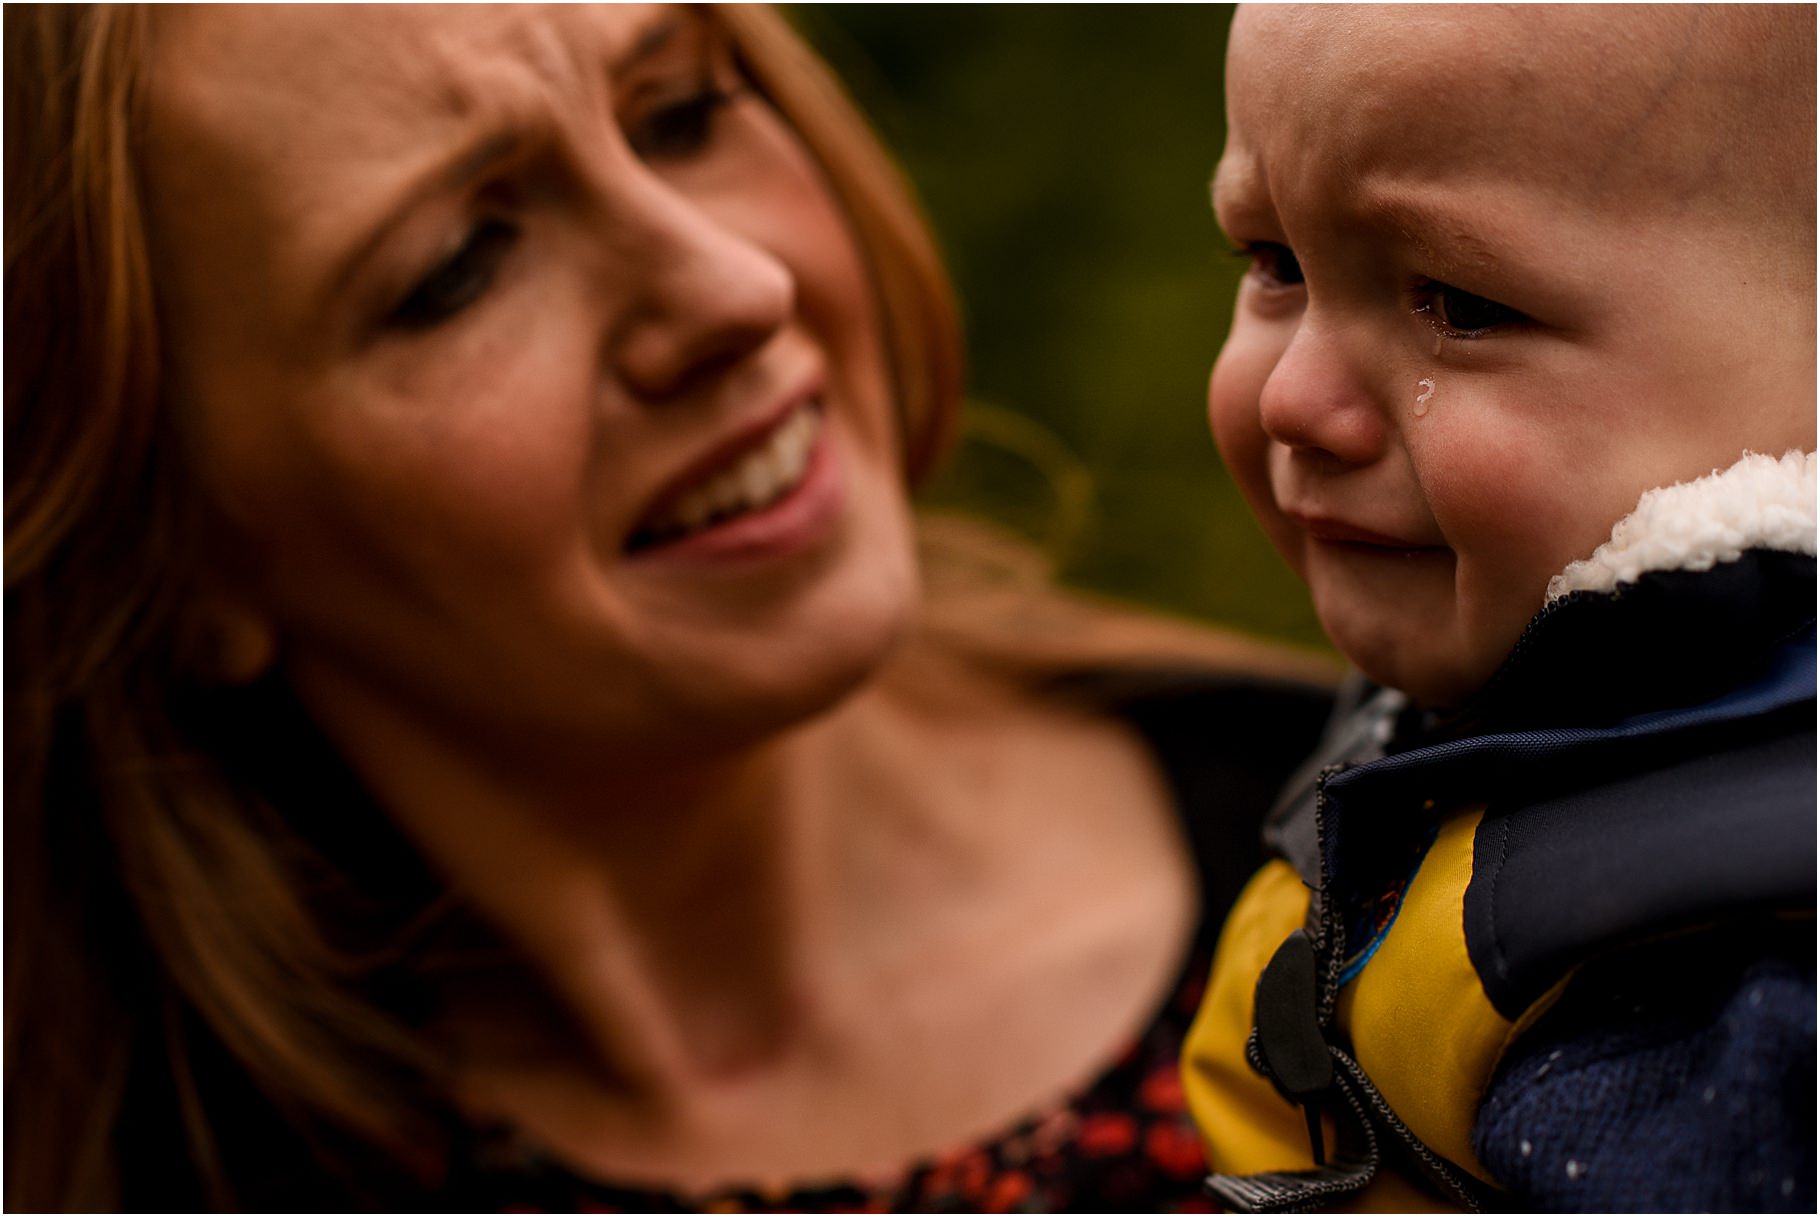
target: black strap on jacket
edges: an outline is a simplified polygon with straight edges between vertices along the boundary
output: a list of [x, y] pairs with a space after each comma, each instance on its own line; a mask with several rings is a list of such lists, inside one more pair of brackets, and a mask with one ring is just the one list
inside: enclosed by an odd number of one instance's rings
[[[1239, 1212], [1297, 1212], [1330, 1206], [1362, 1191], [1376, 1176], [1388, 1144], [1439, 1197], [1470, 1211], [1483, 1211], [1498, 1194], [1427, 1147], [1396, 1115], [1357, 1063], [1345, 1050], [1327, 1040], [1320, 1015], [1320, 960], [1306, 932], [1297, 929], [1285, 941], [1261, 974], [1256, 994], [1253, 1028], [1246, 1045], [1246, 1061], [1306, 1114], [1315, 1167], [1308, 1170], [1268, 1172], [1249, 1175], [1212, 1174], [1205, 1183], [1209, 1194], [1226, 1209]], [[1324, 1144], [1321, 1115], [1332, 1116], [1340, 1135], [1331, 1155]]]

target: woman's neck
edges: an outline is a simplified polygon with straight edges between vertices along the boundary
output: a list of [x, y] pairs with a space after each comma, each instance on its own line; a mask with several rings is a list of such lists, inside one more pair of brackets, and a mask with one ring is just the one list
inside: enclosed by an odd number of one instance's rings
[[520, 766], [502, 780], [459, 751], [418, 755], [374, 727], [345, 749], [422, 849], [489, 921], [515, 957], [491, 972], [440, 970], [438, 1042], [454, 1055], [453, 1095], [472, 1118], [501, 1120], [592, 1175], [701, 1189], [754, 1180], [815, 1179], [894, 1166], [1020, 1116], [1082, 1081], [1141, 1026], [1179, 966], [1193, 917], [1193, 880], [1166, 788], [1145, 746], [1114, 721], [1046, 700], [928, 648], [905, 652], [879, 679], [826, 714], [756, 748], [633, 783], [623, 772], [528, 788]]
[[[913, 772], [928, 753], [932, 715], [903, 707], [891, 691], [874, 685], [827, 714], [751, 747], [639, 774], [487, 764], [482, 754], [376, 715], [349, 733], [355, 766], [440, 873], [523, 957], [560, 1016], [523, 1019], [535, 1002], [456, 1001], [483, 1025], [455, 1026], [456, 1039], [478, 1054], [524, 1058], [560, 1044], [614, 1084], [652, 1095], [698, 1093], [803, 1051], [844, 1020], [865, 981], [857, 962], [879, 958], [874, 911], [891, 900], [885, 889], [915, 871], [919, 846], [939, 865], [967, 851], [951, 832], [922, 822], [938, 804]], [[550, 1035], [552, 1021], [571, 1034]]]

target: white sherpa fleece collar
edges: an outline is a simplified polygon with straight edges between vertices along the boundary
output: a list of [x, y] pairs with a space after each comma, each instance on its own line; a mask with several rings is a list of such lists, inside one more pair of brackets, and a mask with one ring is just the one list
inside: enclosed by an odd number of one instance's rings
[[1588, 558], [1571, 563], [1548, 584], [1548, 603], [1577, 591], [1608, 592], [1648, 571], [1683, 570], [1702, 571], [1737, 558], [1747, 549], [1759, 548], [1811, 554], [1816, 552], [1815, 454], [1792, 450], [1779, 458], [1749, 452], [1733, 466], [1705, 477], [1644, 492], [1634, 510], [1615, 525], [1609, 539]]

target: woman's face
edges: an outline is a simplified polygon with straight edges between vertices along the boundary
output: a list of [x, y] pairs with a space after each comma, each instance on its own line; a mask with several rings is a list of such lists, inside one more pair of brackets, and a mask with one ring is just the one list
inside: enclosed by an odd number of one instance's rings
[[655, 763], [762, 734], [828, 705], [877, 666], [915, 602], [911, 533], [878, 311], [854, 241], [819, 171], [792, 130], [742, 82], [723, 34], [694, 10], [670, 7], [206, 6], [159, 13], [148, 165], [155, 263], [171, 338], [173, 392], [201, 476], [235, 538], [235, 604], [273, 628], [286, 674], [333, 733], [389, 718], [428, 727], [466, 749], [480, 741]]

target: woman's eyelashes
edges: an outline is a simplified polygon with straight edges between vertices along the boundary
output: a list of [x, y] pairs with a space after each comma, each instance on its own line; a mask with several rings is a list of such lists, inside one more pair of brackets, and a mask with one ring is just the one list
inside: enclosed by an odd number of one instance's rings
[[1421, 280], [1414, 289], [1414, 312], [1427, 315], [1433, 325], [1449, 337], [1473, 338], [1528, 321], [1528, 317], [1518, 310], [1488, 298], [1438, 281]]
[[392, 311], [387, 322], [396, 329], [425, 330], [453, 317], [478, 299], [491, 287], [504, 260], [521, 235], [518, 225], [501, 219], [485, 219], [476, 224], [456, 251], [431, 270]]
[[647, 162], [683, 159], [702, 151], [712, 139], [714, 124], [719, 111], [738, 96], [740, 88], [708, 83], [678, 100], [656, 106], [641, 118], [628, 126], [627, 137], [634, 152]]

